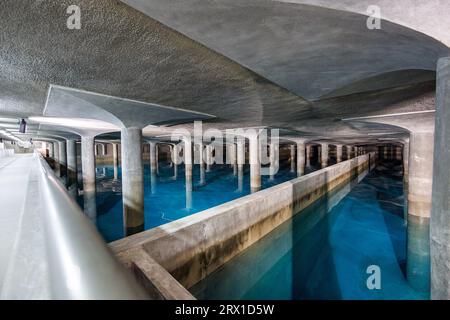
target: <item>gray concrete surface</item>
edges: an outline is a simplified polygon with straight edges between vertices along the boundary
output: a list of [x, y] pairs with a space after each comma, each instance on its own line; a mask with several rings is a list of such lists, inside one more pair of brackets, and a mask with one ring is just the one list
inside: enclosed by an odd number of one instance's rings
[[50, 297], [48, 268], [47, 264], [42, 221], [40, 216], [39, 187], [37, 180], [38, 170], [37, 163], [32, 154], [26, 155], [17, 155], [0, 160], [0, 202], [1, 206], [0, 217], [0, 299], [46, 299]]
[[124, 234], [128, 236], [144, 230], [144, 184], [142, 154], [142, 130], [133, 126], [132, 128], [125, 128], [121, 130], [121, 137], [122, 179], [123, 211], [124, 229]]
[[450, 194], [450, 173], [448, 169], [448, 165], [450, 157], [450, 111], [450, 58], [446, 58], [439, 61], [438, 70], [437, 95], [436, 124], [434, 163], [431, 223], [430, 227], [431, 239], [431, 297], [434, 299], [450, 299]]

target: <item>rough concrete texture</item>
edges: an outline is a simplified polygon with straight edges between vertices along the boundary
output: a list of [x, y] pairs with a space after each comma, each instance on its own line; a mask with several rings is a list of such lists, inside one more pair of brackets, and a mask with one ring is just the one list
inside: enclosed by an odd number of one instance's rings
[[[9, 0], [3, 1], [0, 16], [3, 43], [0, 54], [3, 71], [0, 80], [4, 103], [0, 112], [16, 116], [42, 115], [46, 99], [49, 84], [53, 84], [96, 92], [156, 104], [182, 108], [202, 112], [214, 111], [214, 115], [226, 119], [233, 118], [236, 122], [251, 121], [260, 122], [266, 103], [270, 108], [269, 100], [286, 101], [286, 106], [298, 107], [309, 104], [302, 99], [274, 85], [241, 66], [168, 28], [120, 2], [111, 0], [90, 1], [86, 0], [48, 1]], [[66, 26], [67, 16], [64, 12], [69, 5], [79, 5], [82, 9], [82, 29], [70, 31]], [[272, 92], [270, 97], [265, 97], [264, 89]]]
[[431, 236], [431, 295], [432, 299], [450, 299], [450, 192], [449, 188], [450, 180], [450, 173], [448, 166], [450, 158], [450, 58], [440, 59], [438, 67], [436, 119], [435, 152], [434, 163], [432, 205], [430, 232]]
[[123, 239], [110, 244], [114, 252], [120, 257], [125, 255], [129, 261], [134, 259], [128, 255], [129, 250], [141, 247], [159, 264], [172, 274], [183, 286], [189, 287], [205, 277], [233, 257], [244, 250], [285, 221], [318, 199], [323, 195], [353, 178], [366, 173], [369, 166], [370, 158], [376, 158], [374, 153], [358, 157], [276, 186], [207, 210], [165, 225]]

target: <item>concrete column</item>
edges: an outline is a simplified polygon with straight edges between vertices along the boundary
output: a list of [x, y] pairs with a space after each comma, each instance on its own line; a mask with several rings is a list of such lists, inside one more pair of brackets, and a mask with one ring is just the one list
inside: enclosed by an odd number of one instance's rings
[[59, 143], [60, 142], [56, 141], [53, 144], [53, 157], [55, 165], [54, 171], [56, 176], [59, 177], [61, 176], [61, 169], [60, 162], [59, 157], [60, 159]]
[[205, 185], [206, 181], [205, 166], [205, 149], [203, 143], [199, 143], [198, 145], [199, 149], [199, 160], [200, 178], [200, 185]]
[[157, 171], [157, 162], [156, 147], [156, 143], [154, 142], [149, 142], [149, 147], [150, 167], [151, 173], [156, 173]]
[[321, 144], [321, 164], [322, 168], [326, 168], [328, 165], [329, 148], [328, 144]]
[[270, 163], [270, 180], [273, 180], [276, 173], [278, 172], [279, 168], [279, 162], [278, 147], [276, 144], [272, 143], [271, 142], [269, 146], [270, 150], [270, 156], [269, 154]]
[[299, 177], [304, 175], [305, 166], [306, 160], [305, 156], [306, 148], [305, 143], [297, 143], [297, 176]]
[[63, 141], [58, 141], [59, 156], [60, 170], [60, 175], [61, 177], [66, 176], [67, 162], [67, 157], [66, 142], [65, 140]]
[[290, 145], [290, 162], [291, 168], [290, 170], [292, 173], [295, 172], [296, 164], [295, 158], [296, 154], [295, 145]]
[[213, 149], [211, 145], [207, 145], [205, 146], [205, 150], [206, 156], [205, 154], [206, 162], [206, 172], [210, 172], [211, 171], [212, 159], [212, 155]]
[[259, 138], [258, 134], [253, 134], [249, 136], [249, 150], [250, 172], [250, 181], [251, 192], [258, 192], [261, 188], [261, 175], [260, 152], [260, 147]]
[[[44, 158], [45, 157], [46, 157], [47, 152], [46, 151], [47, 147], [47, 143], [45, 142], [41, 142], [41, 151], [40, 151]], [[0, 150], [3, 149], [4, 149], [4, 145], [1, 141], [0, 143]]]
[[430, 272], [429, 223], [431, 208], [432, 180], [433, 170], [432, 164], [433, 162], [434, 136], [433, 132], [410, 133], [409, 175], [408, 194], [408, 224], [407, 233], [408, 237], [407, 246], [407, 277], [409, 282], [412, 287], [419, 291], [428, 292], [430, 284]]
[[184, 143], [184, 154], [185, 160], [184, 158], [185, 166], [185, 177], [186, 181], [185, 185], [186, 193], [186, 209], [191, 209], [192, 207], [192, 192], [193, 188], [192, 173], [192, 166], [193, 168], [192, 161], [192, 143], [191, 138], [187, 137], [183, 139]]
[[83, 187], [84, 209], [85, 214], [90, 218], [93, 223], [95, 223], [97, 214], [96, 211], [96, 184], [95, 177], [96, 179], [95, 166], [94, 141], [94, 137], [81, 137], [81, 161], [82, 167]]
[[123, 206], [123, 210], [124, 232], [126, 236], [140, 232], [144, 230], [144, 194], [143, 173], [142, 150], [142, 131], [140, 128], [132, 127], [130, 128], [122, 128], [121, 133], [121, 147], [122, 169], [122, 184]]
[[431, 237], [431, 298], [446, 300], [450, 299], [450, 198], [450, 172], [448, 166], [450, 162], [450, 57], [443, 58], [438, 61], [437, 74], [436, 115], [436, 127], [435, 144], [432, 203], [431, 223], [430, 227]]
[[155, 147], [156, 161], [156, 174], [159, 175], [159, 146], [157, 143]]
[[49, 153], [49, 157], [53, 159], [54, 157], [54, 152], [53, 143], [48, 143], [47, 146], [48, 144]]
[[408, 139], [404, 142], [403, 149], [403, 174], [404, 196], [404, 216], [405, 224], [407, 224], [408, 218], [408, 195], [409, 173], [409, 139]]
[[343, 158], [343, 146], [341, 145], [336, 145], [336, 159], [337, 163], [338, 163], [342, 162]]
[[172, 168], [174, 164], [172, 160], [173, 158], [173, 154], [174, 150], [173, 152], [174, 148], [173, 145], [169, 145], [170, 161], [169, 166]]
[[77, 163], [76, 144], [76, 140], [68, 140], [67, 143], [67, 168], [68, 176], [70, 184], [75, 183], [76, 183], [77, 171]]
[[397, 146], [396, 151], [396, 160], [400, 160], [401, 161], [403, 157], [402, 154], [403, 151], [402, 148], [403, 147]]
[[238, 191], [241, 192], [243, 191], [243, 176], [244, 172], [245, 156], [245, 140], [238, 139], [237, 142], [237, 155], [238, 175]]
[[185, 138], [184, 140], [183, 138], [184, 146], [184, 156], [185, 168], [185, 172], [186, 178], [192, 180], [192, 142], [190, 138]]
[[232, 166], [233, 171], [233, 175], [237, 176], [237, 149], [235, 143], [228, 145], [228, 149], [230, 153], [230, 157], [229, 157], [231, 168]]
[[178, 168], [179, 158], [178, 160], [179, 152], [178, 145], [174, 144], [173, 146], [172, 153], [173, 171], [174, 174], [173, 177], [174, 180], [177, 180], [178, 176]]
[[76, 144], [76, 140], [68, 140], [67, 143], [67, 179], [69, 188], [68, 189], [73, 198], [76, 198], [78, 194], [77, 177], [77, 165]]
[[117, 143], [113, 143], [112, 146], [113, 158], [113, 162], [114, 178], [113, 178], [116, 182], [118, 179], [118, 145]]
[[382, 159], [384, 160], [388, 160], [388, 149], [386, 145], [382, 147], [383, 153]]
[[310, 168], [309, 167], [311, 166], [311, 157], [312, 155], [311, 150], [312, 152], [312, 147], [311, 145], [307, 145], [306, 148], [306, 167]]

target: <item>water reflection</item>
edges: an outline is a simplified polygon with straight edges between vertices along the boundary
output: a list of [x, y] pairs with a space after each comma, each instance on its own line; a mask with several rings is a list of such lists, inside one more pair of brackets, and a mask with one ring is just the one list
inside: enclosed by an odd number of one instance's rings
[[[231, 170], [230, 165], [213, 165], [209, 173], [205, 171], [205, 166], [201, 169], [199, 165], [194, 165], [192, 180], [186, 184], [185, 165], [172, 166], [169, 162], [160, 161], [158, 175], [156, 169], [152, 171], [149, 164], [144, 165], [144, 184], [145, 228], [149, 229], [186, 216], [241, 197], [250, 193], [249, 165], [237, 166], [237, 175]], [[119, 165], [117, 169], [117, 180], [114, 166], [102, 166], [97, 170], [97, 205], [98, 211], [97, 226], [104, 237], [107, 241], [113, 241], [123, 237], [122, 226], [122, 202], [120, 190], [121, 181], [120, 177], [121, 171]], [[269, 177], [262, 177], [262, 187], [266, 188], [294, 178], [296, 174], [290, 172], [290, 163], [281, 163], [280, 171], [275, 176], [273, 181], [269, 181]]]
[[[229, 262], [190, 290], [198, 299], [428, 299], [428, 293], [417, 290], [408, 283], [404, 266], [408, 255], [408, 262], [414, 260], [414, 266], [424, 266], [415, 270], [418, 282], [426, 278], [419, 275], [429, 268], [429, 263], [422, 253], [427, 244], [419, 240], [408, 246], [412, 248], [414, 252], [406, 251], [406, 230], [403, 218], [403, 210], [402, 177], [398, 176], [394, 167], [387, 166], [389, 170], [380, 169], [372, 173], [359, 184], [355, 185], [356, 181], [342, 189], [323, 198], [275, 230], [243, 253]], [[382, 274], [382, 290], [369, 290], [366, 283], [368, 277], [367, 268], [372, 265], [380, 266]], [[426, 239], [425, 224], [421, 223], [419, 228], [414, 230], [414, 239]]]

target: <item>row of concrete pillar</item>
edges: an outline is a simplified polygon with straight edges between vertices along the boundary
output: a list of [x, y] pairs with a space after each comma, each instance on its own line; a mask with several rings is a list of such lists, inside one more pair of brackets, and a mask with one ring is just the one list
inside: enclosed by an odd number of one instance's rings
[[[137, 128], [122, 129], [122, 185], [124, 218], [126, 235], [135, 233], [143, 229], [143, 167], [141, 150], [142, 136], [141, 130]], [[81, 157], [83, 184], [83, 194], [86, 214], [94, 220], [96, 216], [95, 200], [96, 196], [95, 179], [95, 164], [96, 146], [94, 137], [84, 136], [81, 140]], [[55, 159], [56, 166], [55, 170], [58, 175], [62, 175], [61, 168], [67, 167], [70, 184], [76, 182], [77, 165], [76, 146], [76, 140], [67, 140], [67, 149], [65, 141], [59, 141], [53, 145], [49, 155]], [[249, 137], [250, 184], [252, 193], [261, 189], [261, 179], [260, 142], [257, 135]], [[236, 144], [227, 144], [227, 157], [233, 168], [233, 173], [239, 176], [239, 189], [242, 190], [242, 185], [245, 160], [245, 140], [238, 140]], [[291, 146], [291, 167], [293, 171], [295, 163], [298, 176], [302, 176], [305, 171], [305, 166], [310, 166], [311, 152], [311, 146], [304, 143], [297, 143]], [[197, 147], [201, 150], [200, 165], [200, 183], [205, 184], [205, 172], [209, 172], [213, 161], [213, 145], [200, 143]], [[183, 141], [184, 147], [184, 157], [186, 181], [187, 188], [192, 188], [192, 141], [186, 137]], [[270, 176], [272, 180], [278, 169], [279, 150], [277, 144], [270, 144]], [[150, 165], [152, 176], [158, 172], [157, 150], [157, 143], [153, 141], [149, 142]], [[323, 143], [319, 146], [320, 150], [322, 167], [326, 167], [328, 163], [329, 151], [328, 144]], [[117, 181], [119, 156], [118, 155], [118, 143], [112, 143], [113, 149], [114, 178]], [[172, 145], [171, 149], [174, 166], [174, 178], [178, 175], [178, 163], [179, 149], [178, 145]], [[342, 145], [337, 145], [337, 161], [342, 162]], [[357, 155], [352, 146], [348, 148], [347, 153]], [[106, 146], [102, 144], [104, 151]]]
[[[144, 201], [142, 148], [142, 131], [138, 128], [127, 128], [122, 130], [121, 147], [122, 187], [123, 201], [124, 233], [128, 235], [144, 230]], [[82, 136], [81, 141], [81, 155], [84, 207], [85, 212], [93, 221], [96, 216], [96, 189], [95, 158], [97, 147], [93, 136]], [[67, 167], [70, 185], [76, 183], [77, 165], [76, 140], [67, 140], [67, 149], [65, 140], [54, 143], [49, 155], [55, 159], [55, 170], [57, 175], [62, 175], [61, 169]], [[259, 136], [248, 136], [251, 192], [255, 192], [261, 189], [261, 168], [260, 153], [261, 155]], [[242, 191], [245, 159], [245, 140], [241, 139], [234, 144], [227, 144], [227, 157], [233, 169], [233, 173], [239, 177], [238, 189]], [[296, 167], [298, 176], [304, 175], [305, 167], [310, 165], [311, 151], [311, 146], [304, 143], [296, 143], [291, 150], [291, 165], [294, 164], [294, 152], [297, 156]], [[210, 144], [197, 143], [197, 148], [200, 153], [200, 183], [205, 184], [205, 172], [209, 172], [214, 161], [213, 156], [214, 146]], [[190, 138], [184, 138], [182, 142], [183, 146], [186, 184], [187, 192], [192, 188], [193, 155], [192, 150], [193, 144]], [[158, 172], [158, 150], [156, 142], [152, 141], [149, 144], [150, 164], [152, 181], [156, 181], [154, 177]], [[277, 144], [270, 144], [270, 176], [272, 180], [278, 170], [279, 164], [279, 152]], [[178, 174], [179, 152], [179, 145], [175, 144], [171, 147], [174, 175], [176, 179]], [[119, 149], [117, 143], [112, 143], [114, 171], [114, 179], [118, 179]], [[321, 163], [323, 167], [328, 166], [328, 144], [321, 144]], [[338, 162], [342, 161], [342, 146], [337, 146]], [[103, 143], [103, 154], [106, 154], [106, 149]], [[77, 187], [71, 189], [77, 194]]]
[[[121, 130], [121, 155], [124, 230], [125, 236], [144, 230], [144, 197], [142, 147], [142, 130], [138, 128], [126, 128]], [[96, 217], [96, 182], [95, 165], [96, 145], [94, 136], [81, 136], [81, 158], [83, 187], [84, 211], [93, 221]], [[67, 178], [70, 185], [76, 183], [77, 165], [76, 140], [54, 142], [49, 154], [55, 159], [55, 170], [57, 175], [63, 175], [62, 168], [68, 168]], [[258, 135], [248, 136], [251, 192], [255, 192], [261, 189], [261, 145]], [[239, 178], [238, 188], [242, 191], [245, 159], [245, 140], [241, 139], [234, 144], [227, 144], [227, 155], [234, 172]], [[217, 149], [211, 144], [205, 145], [201, 142], [196, 144], [200, 157], [200, 183], [205, 184], [205, 172], [209, 172], [214, 161], [213, 151]], [[190, 138], [182, 138], [183, 145], [186, 186], [186, 194], [192, 194], [193, 144]], [[297, 157], [296, 165], [298, 177], [305, 173], [305, 166], [310, 165], [310, 155], [305, 157], [305, 152], [310, 154], [311, 146], [304, 143], [297, 143], [295, 146]], [[154, 177], [158, 172], [158, 150], [156, 142], [152, 141], [149, 144], [150, 164], [152, 181], [156, 181]], [[270, 144], [270, 176], [272, 180], [278, 169], [279, 150], [277, 144]], [[180, 146], [172, 144], [171, 148], [174, 172], [174, 178], [178, 176], [178, 169]], [[118, 179], [119, 152], [118, 143], [112, 143], [114, 171], [114, 179]], [[321, 144], [321, 163], [324, 167], [328, 165], [328, 144]], [[338, 146], [338, 160], [342, 162], [342, 146]], [[71, 188], [75, 197], [77, 193], [76, 185]], [[103, 143], [103, 154], [106, 154], [106, 149]], [[292, 163], [294, 158], [291, 153]]]

